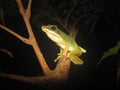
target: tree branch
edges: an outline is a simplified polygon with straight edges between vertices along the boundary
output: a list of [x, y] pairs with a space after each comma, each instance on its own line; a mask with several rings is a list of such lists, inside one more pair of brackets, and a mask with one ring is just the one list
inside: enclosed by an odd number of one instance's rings
[[29, 20], [30, 19], [31, 13], [31, 8], [32, 0], [29, 0], [26, 12], [26, 16]]
[[8, 32], [19, 39], [23, 42], [27, 44], [30, 44], [30, 41], [26, 38], [25, 38], [20, 35], [16, 33], [12, 30], [0, 24], [0, 27], [4, 30]]
[[[19, 75], [9, 74], [4, 73], [0, 72], [0, 76], [3, 77], [16, 80], [22, 81], [34, 84], [43, 83], [51, 83], [58, 82], [58, 83], [62, 81], [62, 82], [66, 80], [69, 74], [70, 64], [71, 60], [70, 62], [69, 58], [64, 57], [60, 58], [55, 69], [54, 70], [50, 70], [50, 69], [47, 64], [42, 54], [37, 42], [32, 30], [29, 20], [30, 17], [28, 18], [24, 8], [23, 7], [21, 0], [16, 0], [16, 1], [18, 5], [19, 10], [25, 22], [27, 29], [27, 30], [29, 34], [29, 39], [26, 40], [29, 42], [29, 43], [33, 48], [40, 64], [43, 71], [45, 75], [46, 76], [32, 77]], [[4, 26], [0, 25], [4, 28], [3, 29], [7, 31], [13, 35], [14, 35], [18, 38], [24, 38], [22, 37], [16, 33], [9, 29]], [[27, 5], [29, 5], [31, 1], [32, 0], [29, 0], [29, 4]], [[30, 11], [31, 10], [26, 11], [29, 13]], [[32, 6], [30, 4], [29, 8]], [[29, 14], [28, 16], [30, 16]]]
[[0, 76], [6, 78], [20, 81], [33, 84], [38, 84], [39, 83], [40, 84], [47, 83], [48, 79], [48, 77], [47, 76], [35, 77], [24, 76], [20, 75], [10, 74], [0, 72]]
[[[31, 44], [34, 50], [39, 62], [40, 63], [44, 73], [47, 75], [51, 72], [51, 71], [46, 62], [39, 47], [35, 37], [33, 33], [32, 28], [30, 24], [29, 20], [26, 16], [26, 14], [22, 4], [21, 0], [16, 0], [19, 10], [23, 18], [27, 28], [27, 30], [29, 34], [29, 39], [31, 42]], [[29, 3], [33, 1], [29, 0]], [[29, 9], [28, 11], [30, 11]]]
[[[25, 10], [22, 4], [21, 0], [16, 0], [19, 10], [19, 11], [22, 16], [24, 20], [29, 34], [30, 38], [34, 38], [34, 34], [33, 34], [31, 26], [29, 22], [29, 19], [27, 18]], [[27, 11], [28, 14], [29, 12], [28, 11], [29, 11], [31, 10], [27, 10]], [[30, 2], [31, 0], [28, 1]]]

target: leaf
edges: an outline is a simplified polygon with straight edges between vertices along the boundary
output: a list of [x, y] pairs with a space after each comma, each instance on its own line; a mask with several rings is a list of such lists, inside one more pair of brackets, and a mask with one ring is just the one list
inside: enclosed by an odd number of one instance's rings
[[101, 63], [102, 60], [110, 56], [115, 55], [117, 54], [120, 48], [120, 41], [118, 41], [117, 45], [109, 49], [108, 51], [104, 52], [102, 57], [98, 63], [98, 64]]

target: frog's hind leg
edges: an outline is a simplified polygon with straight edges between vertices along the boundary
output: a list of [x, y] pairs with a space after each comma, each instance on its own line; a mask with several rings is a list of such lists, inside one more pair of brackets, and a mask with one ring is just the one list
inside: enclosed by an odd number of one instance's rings
[[68, 56], [73, 63], [75, 64], [82, 65], [83, 64], [83, 60], [81, 59], [77, 56], [73, 54], [69, 53], [69, 56]]

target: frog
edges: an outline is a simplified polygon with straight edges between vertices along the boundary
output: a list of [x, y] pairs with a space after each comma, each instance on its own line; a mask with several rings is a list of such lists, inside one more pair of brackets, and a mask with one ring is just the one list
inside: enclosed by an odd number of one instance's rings
[[55, 62], [59, 59], [63, 57], [63, 56], [67, 58], [72, 62], [75, 64], [80, 65], [81, 65], [85, 62], [79, 57], [83, 54], [81, 53], [86, 53], [86, 49], [85, 49], [78, 45], [78, 43], [74, 40], [76, 39], [74, 39], [67, 34], [57, 27], [57, 25], [52, 25], [48, 24], [50, 25], [42, 25], [41, 28], [44, 33], [48, 36], [48, 38], [58, 45], [60, 48], [60, 53], [58, 53], [58, 57], [54, 60]]

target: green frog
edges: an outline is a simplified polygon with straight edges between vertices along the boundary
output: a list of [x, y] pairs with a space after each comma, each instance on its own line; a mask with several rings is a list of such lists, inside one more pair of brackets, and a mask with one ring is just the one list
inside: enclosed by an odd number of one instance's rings
[[70, 59], [68, 60], [70, 60], [75, 64], [82, 65], [83, 64], [83, 60], [78, 57], [83, 53], [86, 53], [86, 50], [78, 45], [74, 39], [65, 33], [61, 30], [55, 25], [50, 25], [44, 26], [44, 25], [40, 28], [42, 28], [42, 31], [46, 33], [46, 34], [49, 38], [50, 39], [57, 44], [60, 48], [60, 53], [59, 53], [57, 58], [54, 60], [57, 61], [59, 59], [64, 56], [68, 58]]

